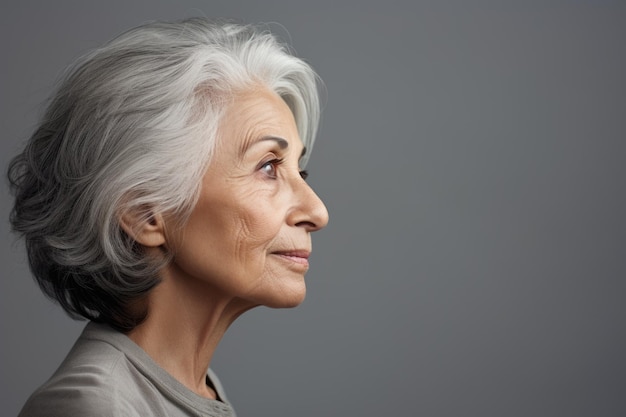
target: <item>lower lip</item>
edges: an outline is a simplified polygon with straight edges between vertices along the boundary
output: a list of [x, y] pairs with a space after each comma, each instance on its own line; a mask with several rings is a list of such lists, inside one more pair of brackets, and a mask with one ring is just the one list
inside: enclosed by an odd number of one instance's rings
[[300, 265], [307, 267], [309, 266], [309, 262], [307, 258], [301, 257], [282, 254], [275, 254], [279, 257], [287, 261]]

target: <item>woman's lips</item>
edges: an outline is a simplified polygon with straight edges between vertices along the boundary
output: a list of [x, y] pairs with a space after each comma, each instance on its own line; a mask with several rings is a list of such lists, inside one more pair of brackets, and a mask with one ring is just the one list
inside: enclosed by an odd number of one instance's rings
[[310, 252], [306, 250], [291, 250], [289, 251], [277, 251], [273, 252], [273, 254], [291, 262], [301, 265], [306, 266], [310, 265], [308, 259], [310, 255]]

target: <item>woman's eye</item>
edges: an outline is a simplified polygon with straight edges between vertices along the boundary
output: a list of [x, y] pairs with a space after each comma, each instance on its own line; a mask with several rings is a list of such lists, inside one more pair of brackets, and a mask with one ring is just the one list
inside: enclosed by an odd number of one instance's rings
[[309, 174], [310, 173], [306, 170], [301, 170], [299, 173], [302, 179], [306, 180], [308, 178]]
[[277, 166], [281, 161], [277, 159], [273, 159], [275, 160], [268, 161], [263, 164], [260, 169], [261, 173], [262, 172], [269, 177], [275, 179], [277, 176]]

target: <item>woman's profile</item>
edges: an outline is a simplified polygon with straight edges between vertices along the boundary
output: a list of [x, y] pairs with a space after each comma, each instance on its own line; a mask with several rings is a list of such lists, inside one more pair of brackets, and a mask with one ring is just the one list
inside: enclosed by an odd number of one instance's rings
[[328, 223], [327, 209], [305, 180], [308, 175], [304, 168], [315, 138], [320, 112], [316, 75], [309, 65], [295, 56], [271, 34], [260, 27], [196, 18], [177, 22], [154, 22], [132, 29], [79, 59], [67, 72], [24, 150], [12, 160], [8, 174], [15, 200], [11, 218], [13, 230], [24, 238], [31, 270], [44, 293], [62, 306], [72, 317], [88, 319], [88, 324], [59, 369], [27, 401], [20, 416], [235, 416], [217, 376], [209, 369], [214, 351], [232, 321], [255, 306], [294, 307], [303, 301], [313, 233]]

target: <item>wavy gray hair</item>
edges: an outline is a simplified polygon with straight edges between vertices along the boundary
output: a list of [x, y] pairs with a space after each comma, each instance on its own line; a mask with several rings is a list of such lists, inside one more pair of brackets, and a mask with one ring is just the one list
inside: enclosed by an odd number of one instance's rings
[[314, 140], [320, 114], [317, 77], [309, 65], [295, 56], [269, 32], [260, 27], [195, 18], [178, 22], [154, 22], [132, 29], [79, 59], [68, 71], [53, 97], [38, 127], [22, 152], [12, 160], [7, 174], [16, 200], [10, 217], [13, 230], [24, 236], [31, 270], [44, 293], [58, 302], [74, 318], [83, 317], [108, 324], [123, 331], [131, 330], [145, 318], [147, 310], [137, 304], [159, 281], [158, 271], [172, 258], [168, 253], [161, 259], [148, 258], [140, 246], [121, 229], [119, 217], [126, 212], [171, 214], [183, 224], [197, 201], [201, 180], [215, 147], [217, 130], [223, 110], [236, 91], [262, 85], [280, 95], [292, 110], [303, 144], [310, 150]]

